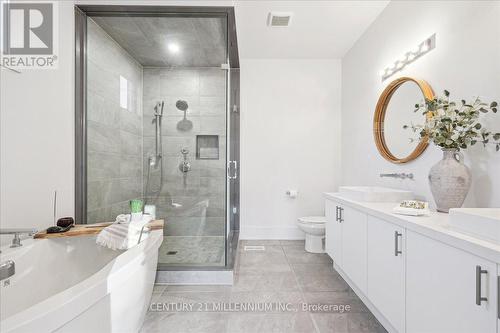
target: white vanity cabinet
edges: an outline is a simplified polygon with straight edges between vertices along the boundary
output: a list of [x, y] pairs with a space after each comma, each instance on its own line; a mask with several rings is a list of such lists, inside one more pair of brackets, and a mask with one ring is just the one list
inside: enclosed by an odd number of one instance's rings
[[334, 261], [334, 266], [389, 332], [414, 333], [500, 333], [500, 294], [500, 252], [499, 247], [451, 230], [448, 214], [434, 213], [427, 217], [410, 217], [392, 214], [393, 203], [356, 202], [339, 194], [326, 194], [326, 251]]
[[398, 332], [405, 332], [405, 259], [406, 255], [405, 242], [405, 230], [398, 226], [368, 215], [367, 226], [367, 295], [369, 299], [374, 305], [385, 317]]
[[444, 333], [497, 332], [497, 265], [467, 252], [445, 244], [414, 232], [408, 230], [406, 245], [407, 259], [406, 278], [406, 333], [435, 332]]
[[366, 271], [367, 267], [366, 262], [367, 252], [366, 248], [367, 244], [366, 238], [367, 230], [366, 224], [367, 220], [367, 215], [356, 210], [331, 200], [327, 200], [325, 208], [327, 221], [326, 228], [326, 250], [336, 265], [342, 269], [357, 286], [361, 291], [366, 292]]

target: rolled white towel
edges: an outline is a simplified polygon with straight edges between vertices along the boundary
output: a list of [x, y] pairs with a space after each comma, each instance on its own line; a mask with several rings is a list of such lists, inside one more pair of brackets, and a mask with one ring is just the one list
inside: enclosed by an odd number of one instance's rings
[[122, 214], [117, 216], [116, 222], [105, 228], [98, 234], [96, 241], [97, 244], [115, 250], [126, 250], [138, 244], [139, 239], [143, 240], [147, 238], [149, 234], [143, 233], [141, 237], [141, 231], [143, 231], [143, 227], [153, 219], [148, 215], [143, 215], [143, 218], [139, 221], [130, 222], [130, 214]]

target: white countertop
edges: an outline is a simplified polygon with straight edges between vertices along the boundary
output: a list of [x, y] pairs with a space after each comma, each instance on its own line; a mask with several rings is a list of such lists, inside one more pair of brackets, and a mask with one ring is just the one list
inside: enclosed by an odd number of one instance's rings
[[407, 229], [413, 231], [455, 247], [496, 263], [500, 263], [500, 245], [480, 239], [452, 229], [449, 222], [449, 214], [436, 212], [431, 212], [431, 216], [421, 216], [417, 217], [395, 214], [391, 210], [400, 203], [388, 203], [366, 202], [353, 201], [339, 193], [324, 193], [325, 198], [329, 199], [354, 208], [364, 212], [369, 215], [379, 218]]

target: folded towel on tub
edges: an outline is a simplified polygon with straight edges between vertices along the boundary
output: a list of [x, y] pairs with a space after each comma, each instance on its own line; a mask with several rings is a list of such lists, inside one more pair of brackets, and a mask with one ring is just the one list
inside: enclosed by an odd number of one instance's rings
[[146, 228], [142, 228], [153, 219], [148, 215], [143, 215], [142, 219], [138, 221], [130, 221], [130, 214], [122, 214], [117, 216], [115, 223], [103, 229], [97, 236], [96, 243], [102, 246], [115, 250], [126, 250], [138, 244], [140, 238], [141, 241], [148, 237], [147, 233], [143, 232]]

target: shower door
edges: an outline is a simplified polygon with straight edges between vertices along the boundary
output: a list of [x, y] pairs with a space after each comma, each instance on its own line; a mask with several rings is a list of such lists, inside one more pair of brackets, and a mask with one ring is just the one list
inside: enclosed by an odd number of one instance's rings
[[240, 178], [241, 174], [240, 153], [240, 68], [230, 68], [228, 74], [229, 87], [228, 100], [228, 126], [229, 138], [228, 143], [229, 147], [228, 152], [229, 157], [228, 168], [228, 202], [226, 236], [227, 234], [226, 255], [226, 264], [231, 267], [239, 237], [240, 195]]

